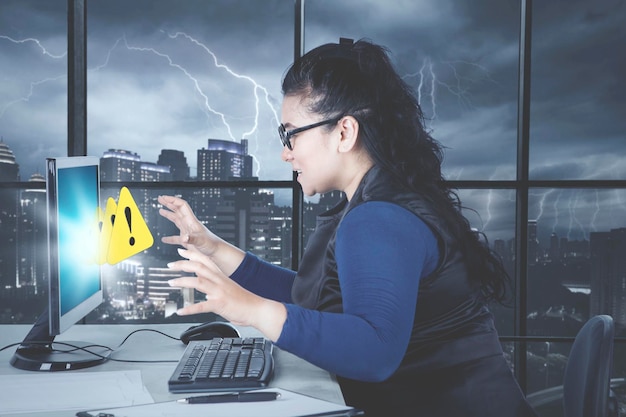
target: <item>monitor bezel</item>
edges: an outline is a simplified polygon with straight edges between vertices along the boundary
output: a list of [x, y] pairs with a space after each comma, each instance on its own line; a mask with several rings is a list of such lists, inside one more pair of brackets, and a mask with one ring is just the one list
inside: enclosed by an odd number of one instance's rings
[[61, 267], [59, 260], [59, 233], [58, 226], [59, 222], [58, 197], [58, 180], [60, 170], [89, 166], [96, 167], [95, 176], [98, 206], [100, 201], [100, 175], [99, 158], [90, 156], [74, 156], [66, 157], [47, 158], [47, 176], [46, 187], [48, 222], [48, 250], [49, 280], [48, 284], [49, 294], [48, 298], [49, 312], [49, 328], [50, 336], [55, 336], [64, 332], [100, 305], [103, 301], [103, 283], [100, 268], [98, 268], [99, 282], [99, 287], [97, 291], [64, 314], [61, 314], [61, 298], [60, 289], [62, 284]]

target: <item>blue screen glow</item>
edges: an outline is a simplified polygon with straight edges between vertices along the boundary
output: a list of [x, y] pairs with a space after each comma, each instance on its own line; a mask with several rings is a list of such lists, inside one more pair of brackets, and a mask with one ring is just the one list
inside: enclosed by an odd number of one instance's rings
[[61, 315], [66, 313], [100, 290], [100, 268], [97, 262], [98, 248], [98, 186], [97, 178], [98, 172], [96, 166], [81, 166], [59, 169], [57, 193], [58, 197], [58, 239], [60, 284]]

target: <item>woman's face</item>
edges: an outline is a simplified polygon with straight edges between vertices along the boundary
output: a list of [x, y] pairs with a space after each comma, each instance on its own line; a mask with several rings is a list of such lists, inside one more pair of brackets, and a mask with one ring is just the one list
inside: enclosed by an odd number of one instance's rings
[[[337, 189], [338, 160], [336, 153], [332, 151], [333, 142], [331, 138], [333, 134], [337, 136], [336, 128], [331, 124], [313, 128], [296, 134], [291, 137], [292, 151], [284, 146], [281, 157], [284, 161], [291, 163], [293, 171], [297, 172], [297, 180], [300, 184], [305, 195], [312, 196], [319, 193], [323, 193]], [[300, 96], [287, 96], [283, 98], [281, 117], [287, 131], [322, 121], [320, 115], [308, 113]]]

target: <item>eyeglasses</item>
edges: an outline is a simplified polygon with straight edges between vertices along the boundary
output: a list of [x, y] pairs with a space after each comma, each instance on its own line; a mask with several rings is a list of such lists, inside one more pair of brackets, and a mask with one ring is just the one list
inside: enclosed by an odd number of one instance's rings
[[289, 150], [293, 150], [291, 142], [291, 137], [296, 134], [301, 132], [321, 126], [338, 122], [342, 118], [340, 117], [326, 120], [308, 125], [290, 130], [287, 130], [283, 123], [279, 125], [278, 130], [279, 136], [283, 145], [287, 147]]

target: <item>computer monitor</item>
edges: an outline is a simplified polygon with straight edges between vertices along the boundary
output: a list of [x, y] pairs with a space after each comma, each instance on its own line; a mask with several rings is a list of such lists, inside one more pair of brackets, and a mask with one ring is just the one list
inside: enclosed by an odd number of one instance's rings
[[55, 342], [55, 337], [65, 331], [102, 303], [103, 298], [102, 281], [99, 261], [99, 236], [100, 178], [99, 158], [78, 155], [76, 157], [47, 158], [46, 183], [48, 234], [49, 297], [47, 309], [39, 318], [12, 357], [11, 364], [20, 369], [47, 371], [69, 370], [90, 367], [104, 362], [109, 357], [109, 349], [77, 341]]

